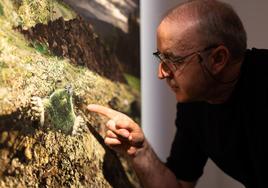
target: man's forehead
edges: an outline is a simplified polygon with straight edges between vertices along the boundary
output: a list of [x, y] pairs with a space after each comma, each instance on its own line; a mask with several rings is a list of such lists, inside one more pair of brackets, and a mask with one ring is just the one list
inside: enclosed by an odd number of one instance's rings
[[158, 46], [158, 50], [162, 52], [161, 53], [172, 56], [174, 56], [178, 53], [180, 53], [186, 50], [187, 50], [186, 44], [181, 41], [176, 41], [172, 40], [168, 43], [169, 42], [165, 42], [164, 44]]
[[162, 48], [160, 49], [167, 52], [167, 53], [177, 51], [181, 52], [184, 51], [191, 49], [198, 44], [198, 35], [196, 31], [196, 25], [193, 24], [195, 23], [191, 23], [181, 24], [162, 21], [157, 30], [157, 44], [158, 48]]

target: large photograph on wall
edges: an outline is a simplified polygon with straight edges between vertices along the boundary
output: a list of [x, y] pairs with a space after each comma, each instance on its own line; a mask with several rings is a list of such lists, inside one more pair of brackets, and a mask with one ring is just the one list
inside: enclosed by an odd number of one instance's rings
[[116, 110], [125, 113], [140, 124], [140, 109], [140, 19], [139, 14], [140, 4], [138, 0], [0, 0], [0, 168], [0, 187], [125, 187], [140, 187], [138, 180], [128, 161], [108, 148], [103, 141], [106, 118], [88, 111], [86, 107], [90, 104], [99, 104]]

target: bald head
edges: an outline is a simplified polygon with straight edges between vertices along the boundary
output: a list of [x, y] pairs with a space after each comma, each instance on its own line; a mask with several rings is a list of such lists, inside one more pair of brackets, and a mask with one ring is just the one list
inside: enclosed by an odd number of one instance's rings
[[[223, 44], [230, 50], [231, 56], [235, 59], [239, 59], [243, 58], [246, 48], [247, 44], [246, 33], [242, 23], [240, 19], [236, 13], [231, 6], [225, 3], [214, 0], [193, 0], [180, 4], [168, 12], [160, 24], [170, 24], [174, 25], [179, 28], [184, 28], [187, 34], [193, 32], [198, 34], [198, 40], [199, 46], [207, 46], [217, 44]], [[184, 41], [184, 43], [191, 43], [191, 41]], [[187, 40], [187, 37], [184, 39]]]

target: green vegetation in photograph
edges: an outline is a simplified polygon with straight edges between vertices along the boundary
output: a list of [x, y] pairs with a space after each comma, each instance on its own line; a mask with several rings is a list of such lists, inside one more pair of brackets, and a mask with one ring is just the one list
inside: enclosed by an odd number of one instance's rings
[[45, 55], [49, 55], [50, 53], [49, 52], [48, 45], [46, 45], [46, 44], [35, 41], [30, 44], [37, 50], [35, 51], [38, 51], [40, 53]]
[[125, 73], [124, 75], [129, 85], [133, 88], [139, 91], [140, 91], [141, 86], [140, 85], [140, 79], [132, 75]]
[[0, 16], [4, 15], [4, 10], [2, 4], [0, 2]]

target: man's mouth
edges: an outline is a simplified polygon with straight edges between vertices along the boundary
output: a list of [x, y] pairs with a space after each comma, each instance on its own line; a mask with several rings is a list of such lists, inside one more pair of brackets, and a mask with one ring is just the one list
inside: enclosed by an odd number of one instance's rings
[[169, 86], [173, 91], [177, 91], [179, 87], [177, 86], [173, 83], [172, 82], [171, 80], [167, 80], [167, 83]]
[[179, 88], [180, 87], [174, 86], [170, 86], [173, 91], [176, 92]]

